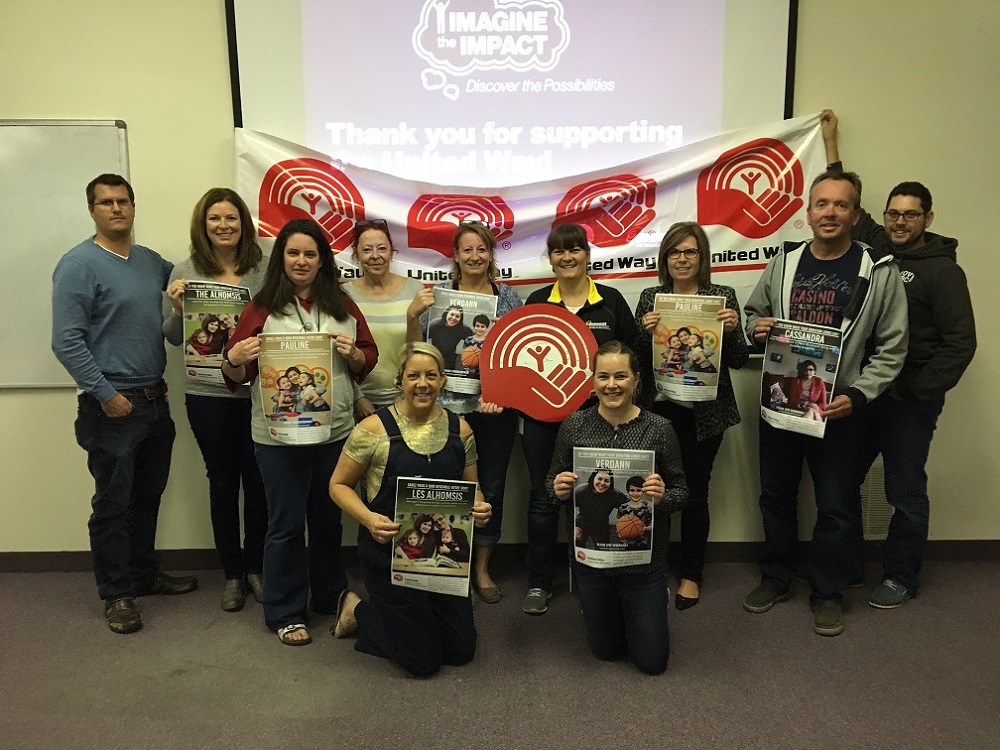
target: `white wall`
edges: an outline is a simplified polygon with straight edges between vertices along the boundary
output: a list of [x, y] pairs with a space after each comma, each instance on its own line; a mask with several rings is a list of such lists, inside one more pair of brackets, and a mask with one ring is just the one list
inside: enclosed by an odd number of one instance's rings
[[[912, 0], [907, 3], [801, 0], [795, 115], [832, 107], [840, 114], [842, 156], [865, 180], [865, 205], [877, 214], [889, 189], [904, 178], [925, 181], [935, 195], [936, 231], [960, 237], [960, 260], [967, 273], [980, 320], [980, 353], [960, 386], [949, 396], [930, 458], [933, 539], [1000, 539], [1000, 517], [993, 497], [1000, 482], [1000, 461], [996, 457], [999, 411], [990, 373], [1000, 370], [997, 329], [989, 326], [990, 275], [998, 270], [987, 233], [994, 187], [984, 165], [996, 162], [995, 124], [1000, 118], [996, 73], [1000, 68], [997, 46], [984, 30], [1000, 27], [1000, 7], [986, 0], [968, 0], [948, 6], [935, 0]], [[132, 179], [137, 195], [136, 238], [176, 262], [187, 256], [187, 225], [194, 203], [209, 186], [232, 184], [232, 124], [223, 3], [219, 0], [119, 3], [115, 7], [53, 0], [7, 0], [0, 21], [0, 67], [5, 73], [1, 118], [124, 119], [129, 127]], [[86, 550], [91, 481], [72, 431], [76, 400], [72, 391], [0, 391], [0, 476], [5, 484], [0, 507], [0, 551]], [[755, 396], [759, 368], [737, 374], [736, 384], [747, 423], [729, 432], [718, 459], [713, 484], [713, 541], [740, 541], [761, 539], [757, 497]], [[178, 434], [171, 477], [161, 512], [159, 546], [164, 549], [212, 547], [204, 469], [184, 414], [177, 350], [172, 350], [168, 377]], [[510, 494], [506, 536], [509, 541], [524, 541], [522, 478]], [[805, 496], [803, 526], [812, 519]]]

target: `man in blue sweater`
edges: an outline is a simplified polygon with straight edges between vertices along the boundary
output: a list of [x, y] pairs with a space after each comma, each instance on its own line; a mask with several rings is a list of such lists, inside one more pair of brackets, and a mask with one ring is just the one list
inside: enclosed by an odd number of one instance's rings
[[134, 215], [134, 193], [128, 182], [119, 175], [103, 174], [87, 185], [87, 199], [96, 234], [65, 254], [54, 271], [52, 350], [80, 388], [75, 429], [78, 444], [88, 452], [88, 467], [96, 483], [89, 526], [94, 572], [110, 630], [117, 633], [133, 633], [143, 626], [133, 597], [154, 594], [179, 594], [194, 590], [198, 583], [194, 577], [170, 577], [161, 572], [154, 547], [159, 504], [168, 476], [175, 430], [169, 411], [163, 377], [166, 361], [161, 329], [161, 298], [173, 265], [152, 250], [130, 242]]

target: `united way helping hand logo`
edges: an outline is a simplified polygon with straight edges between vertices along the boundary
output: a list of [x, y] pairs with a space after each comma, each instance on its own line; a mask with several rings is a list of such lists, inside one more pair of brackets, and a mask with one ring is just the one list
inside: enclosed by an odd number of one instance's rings
[[483, 344], [480, 375], [483, 401], [517, 409], [536, 419], [549, 422], [560, 421], [583, 404], [591, 392], [590, 363], [598, 346], [593, 334], [581, 319], [561, 306], [545, 304], [531, 304], [507, 313], [491, 328]]
[[522, 0], [511, 2], [500, 0], [425, 0], [412, 40], [414, 52], [429, 66], [421, 71], [421, 82], [426, 90], [440, 90], [445, 97], [454, 101], [460, 96], [459, 86], [448, 81], [447, 75], [466, 76], [476, 71], [507, 71], [520, 72], [553, 70], [569, 44], [570, 32], [560, 0]]
[[354, 223], [365, 218], [364, 201], [355, 185], [343, 172], [322, 160], [303, 158], [286, 160], [274, 164], [264, 176], [259, 193], [259, 233], [265, 237], [276, 237], [284, 225], [294, 219], [312, 219], [323, 229], [335, 253], [350, 247]]
[[631, 242], [655, 217], [655, 200], [656, 182], [629, 174], [623, 174], [579, 184], [568, 191], [558, 205], [553, 226], [568, 223], [578, 223], [586, 228], [590, 244], [603, 248], [621, 246]]
[[698, 221], [704, 225], [724, 225], [748, 238], [759, 239], [772, 235], [782, 226], [803, 206], [804, 178], [801, 164], [789, 147], [781, 141], [763, 137], [723, 153], [714, 163], [699, 174], [697, 187]]
[[431, 249], [449, 258], [453, 256], [452, 238], [459, 223], [475, 221], [485, 225], [492, 233], [498, 243], [513, 236], [514, 218], [513, 211], [500, 196], [484, 196], [457, 194], [423, 194], [411, 205], [407, 219], [408, 234], [407, 243], [409, 247]]

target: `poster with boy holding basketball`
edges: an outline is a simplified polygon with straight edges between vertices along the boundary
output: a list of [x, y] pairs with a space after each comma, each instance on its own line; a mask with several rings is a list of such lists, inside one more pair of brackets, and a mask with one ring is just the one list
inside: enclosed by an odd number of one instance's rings
[[644, 479], [654, 472], [655, 453], [646, 451], [582, 448], [573, 448], [573, 472], [581, 479], [574, 491], [574, 556], [580, 563], [597, 568], [612, 568], [651, 563], [652, 558], [653, 508], [652, 499], [641, 492]]
[[[441, 351], [445, 362], [445, 372], [448, 377], [444, 390], [467, 395], [479, 395], [481, 391], [479, 362], [483, 345], [489, 328], [496, 319], [497, 297], [493, 295], [465, 292], [436, 286], [433, 290], [435, 297], [434, 305], [429, 309], [427, 339]], [[443, 403], [447, 405], [446, 394]]]

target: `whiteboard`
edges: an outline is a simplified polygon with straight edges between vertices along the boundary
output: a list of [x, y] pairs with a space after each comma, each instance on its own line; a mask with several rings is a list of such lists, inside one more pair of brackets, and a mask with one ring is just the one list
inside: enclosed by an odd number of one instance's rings
[[51, 308], [52, 272], [61, 256], [95, 232], [86, 203], [85, 186], [101, 173], [116, 173], [128, 178], [127, 129], [123, 121], [0, 120], [0, 224], [5, 234], [0, 256], [0, 277], [4, 286], [0, 298], [0, 350], [3, 354], [3, 365], [0, 369], [0, 387], [40, 387], [75, 386], [73, 380], [51, 352]]

